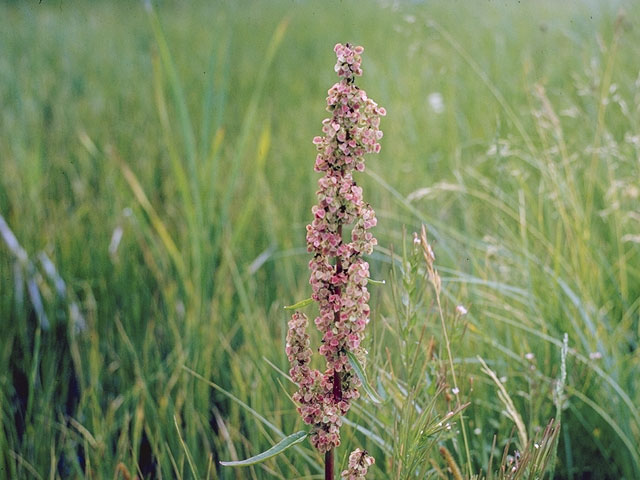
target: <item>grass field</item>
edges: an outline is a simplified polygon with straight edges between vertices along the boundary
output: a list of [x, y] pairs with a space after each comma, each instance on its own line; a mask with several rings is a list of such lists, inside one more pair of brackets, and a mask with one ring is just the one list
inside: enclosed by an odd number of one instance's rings
[[[320, 134], [327, 90], [335, 81], [333, 44], [347, 41], [364, 46], [362, 87], [384, 108], [382, 153], [371, 158], [358, 181], [378, 215], [378, 247], [370, 258], [372, 277], [387, 283], [371, 286], [372, 319], [367, 336], [369, 381], [388, 398], [380, 407], [362, 398], [348, 415], [336, 461], [342, 468], [352, 448], [363, 446], [377, 458], [368, 479], [449, 478], [448, 464], [438, 449], [445, 446], [465, 476], [497, 478], [504, 455], [534, 449], [551, 417], [561, 420], [554, 468], [556, 478], [640, 478], [640, 8], [637, 2], [292, 1], [156, 2], [152, 13], [141, 2], [23, 1], [0, 3], [0, 478], [322, 478], [322, 459], [306, 442], [267, 462], [243, 470], [221, 468], [217, 461], [249, 457], [304, 426], [291, 402], [284, 343], [288, 315], [282, 307], [310, 296], [304, 233], [316, 192], [313, 137]], [[442, 308], [450, 342], [445, 340], [436, 300], [411, 237], [425, 223], [442, 280]], [[447, 346], [451, 347], [461, 401], [471, 403], [446, 429], [433, 428], [453, 406]], [[455, 313], [457, 304], [469, 309], [465, 317]]]

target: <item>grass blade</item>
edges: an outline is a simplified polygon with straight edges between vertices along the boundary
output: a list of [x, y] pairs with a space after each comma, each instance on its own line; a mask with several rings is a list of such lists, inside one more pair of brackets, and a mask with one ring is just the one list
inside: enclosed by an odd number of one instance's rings
[[498, 397], [502, 402], [506, 410], [507, 415], [516, 425], [521, 446], [521, 448], [526, 448], [528, 441], [528, 437], [524, 423], [511, 398], [504, 386], [494, 371], [490, 369], [483, 359], [478, 356], [478, 360], [481, 364], [483, 368], [483, 372], [487, 374], [494, 382], [498, 388]]
[[162, 220], [149, 200], [136, 176], [126, 163], [117, 157], [114, 151], [111, 156], [115, 158], [119, 164], [124, 177], [141, 207], [149, 217], [150, 221], [161, 240], [185, 284], [186, 289], [189, 293], [193, 293], [193, 285], [188, 275], [186, 266], [183, 260], [181, 253]]
[[194, 462], [189, 450], [186, 444], [183, 439], [178, 422], [176, 415], [173, 416], [174, 423], [178, 437], [178, 438], [187, 458], [189, 466], [194, 478], [200, 478], [199, 473], [198, 475], [197, 469]]

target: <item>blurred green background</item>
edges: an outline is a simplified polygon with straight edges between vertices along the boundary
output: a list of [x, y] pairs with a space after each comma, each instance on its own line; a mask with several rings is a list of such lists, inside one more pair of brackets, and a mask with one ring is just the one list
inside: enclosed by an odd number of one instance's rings
[[[281, 308], [309, 296], [305, 234], [316, 187], [312, 138], [320, 133], [327, 89], [335, 82], [333, 44], [346, 41], [364, 46], [362, 88], [386, 110], [382, 154], [372, 157], [358, 180], [378, 216], [379, 247], [370, 259], [373, 278], [390, 280], [392, 253], [403, 249], [403, 235], [428, 225], [451, 314], [458, 303], [469, 309], [452, 346], [467, 408], [474, 473], [486, 475], [492, 453], [499, 458], [512, 429], [493, 385], [479, 369], [477, 355], [499, 373], [531, 432], [536, 433], [555, 413], [552, 391], [560, 372], [560, 348], [566, 331], [570, 346], [556, 475], [560, 478], [640, 478], [639, 310], [640, 306], [640, 62], [640, 6], [635, 2], [292, 1], [156, 2], [152, 12], [143, 2], [25, 1], [0, 3], [0, 228], [0, 387], [0, 478], [112, 478], [127, 471], [146, 478], [319, 478], [320, 459], [308, 445], [249, 470], [221, 470], [216, 461], [253, 455], [302, 425], [288, 396], [293, 390], [278, 369], [288, 370], [284, 349], [287, 316]], [[366, 432], [346, 425], [341, 465], [349, 446], [365, 445], [378, 459], [371, 478], [395, 478], [392, 451], [396, 413], [390, 405], [379, 410], [365, 402], [356, 420]], [[372, 287], [369, 376], [383, 384], [401, 334], [391, 326], [398, 315], [389, 285]], [[426, 301], [420, 321], [439, 340], [438, 323], [428, 323], [432, 307]]]

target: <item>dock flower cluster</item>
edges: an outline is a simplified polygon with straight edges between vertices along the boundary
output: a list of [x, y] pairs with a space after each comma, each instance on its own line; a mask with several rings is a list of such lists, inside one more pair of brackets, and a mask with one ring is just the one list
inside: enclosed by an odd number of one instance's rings
[[361, 346], [365, 327], [369, 321], [369, 293], [367, 289], [369, 265], [361, 256], [371, 253], [377, 242], [369, 230], [376, 225], [375, 211], [363, 200], [362, 191], [353, 178], [353, 171], [364, 171], [364, 154], [379, 152], [382, 133], [379, 128], [380, 118], [387, 112], [367, 96], [366, 92], [355, 85], [355, 77], [360, 76], [362, 47], [337, 44], [334, 50], [337, 56], [335, 70], [340, 79], [328, 92], [327, 110], [332, 116], [323, 121], [323, 135], [312, 139], [317, 149], [315, 171], [325, 174], [318, 180], [317, 203], [312, 209], [313, 221], [307, 227], [307, 247], [313, 257], [310, 262], [312, 297], [320, 309], [315, 324], [322, 334], [322, 343], [318, 351], [326, 358], [326, 370], [321, 372], [310, 367], [312, 352], [307, 332], [308, 318], [303, 314], [296, 311], [289, 323], [286, 352], [291, 365], [290, 375], [299, 388], [293, 398], [304, 421], [312, 426], [311, 443], [323, 453], [339, 445], [341, 418], [350, 409], [350, 402], [358, 397], [359, 379], [352, 370], [347, 356], [350, 351], [363, 361], [365, 353]]
[[348, 469], [343, 471], [340, 476], [344, 480], [364, 480], [370, 466], [375, 463], [375, 459], [367, 453], [368, 452], [359, 448], [351, 453], [349, 457]]

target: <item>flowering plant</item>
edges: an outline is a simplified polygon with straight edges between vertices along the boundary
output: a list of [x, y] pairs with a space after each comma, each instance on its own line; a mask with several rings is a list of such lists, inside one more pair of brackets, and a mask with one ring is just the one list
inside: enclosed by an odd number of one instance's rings
[[[299, 405], [298, 409], [304, 421], [312, 426], [311, 443], [322, 452], [327, 453], [340, 444], [339, 428], [341, 424], [340, 416], [345, 415], [349, 409], [351, 400], [358, 398], [360, 381], [349, 364], [348, 352], [361, 359], [365, 353], [361, 346], [365, 326], [369, 323], [368, 289], [369, 265], [361, 256], [371, 253], [377, 242], [369, 230], [376, 225], [376, 216], [371, 206], [363, 201], [362, 190], [353, 179], [353, 170], [364, 171], [364, 153], [379, 152], [382, 132], [379, 128], [380, 116], [385, 115], [385, 110], [368, 97], [365, 91], [355, 85], [355, 77], [361, 75], [361, 54], [364, 48], [338, 44], [334, 48], [337, 55], [336, 71], [341, 80], [328, 91], [327, 110], [333, 115], [323, 121], [323, 136], [315, 137], [313, 141], [317, 148], [315, 170], [325, 174], [318, 182], [317, 203], [312, 209], [315, 218], [307, 227], [307, 250], [314, 255], [309, 264], [313, 300], [318, 303], [319, 315], [314, 322], [322, 334], [322, 344], [318, 351], [327, 359], [325, 372], [310, 369], [311, 350], [306, 332], [307, 316], [296, 311], [289, 323], [287, 339], [287, 355], [291, 364], [291, 377], [300, 388], [293, 398]], [[353, 225], [349, 241], [343, 240], [343, 227]]]
[[[286, 352], [291, 367], [290, 376], [299, 388], [293, 397], [304, 422], [313, 427], [309, 435], [313, 446], [325, 455], [325, 479], [333, 479], [333, 449], [339, 446], [341, 419], [349, 410], [351, 401], [359, 397], [359, 389], [364, 379], [360, 365], [366, 353], [361, 344], [370, 313], [368, 289], [369, 265], [363, 258], [363, 254], [370, 254], [377, 242], [369, 230], [376, 225], [375, 211], [362, 199], [362, 189], [353, 178], [353, 171], [364, 171], [364, 154], [379, 152], [382, 132], [379, 128], [380, 118], [387, 112], [367, 96], [366, 92], [355, 85], [355, 77], [362, 75], [361, 56], [364, 48], [347, 44], [334, 46], [337, 62], [334, 68], [340, 80], [328, 91], [327, 110], [332, 116], [323, 121], [323, 135], [312, 139], [318, 150], [314, 169], [324, 175], [318, 180], [317, 203], [312, 209], [314, 219], [307, 227], [307, 250], [314, 255], [309, 263], [312, 300], [318, 304], [319, 313], [314, 322], [322, 335], [322, 343], [318, 350], [326, 359], [325, 371], [310, 368], [312, 352], [307, 331], [308, 317], [296, 310], [288, 324]], [[349, 469], [342, 472], [342, 478], [362, 480], [374, 459], [365, 451], [358, 449], [349, 456]], [[298, 435], [285, 448], [304, 439], [302, 435]]]

